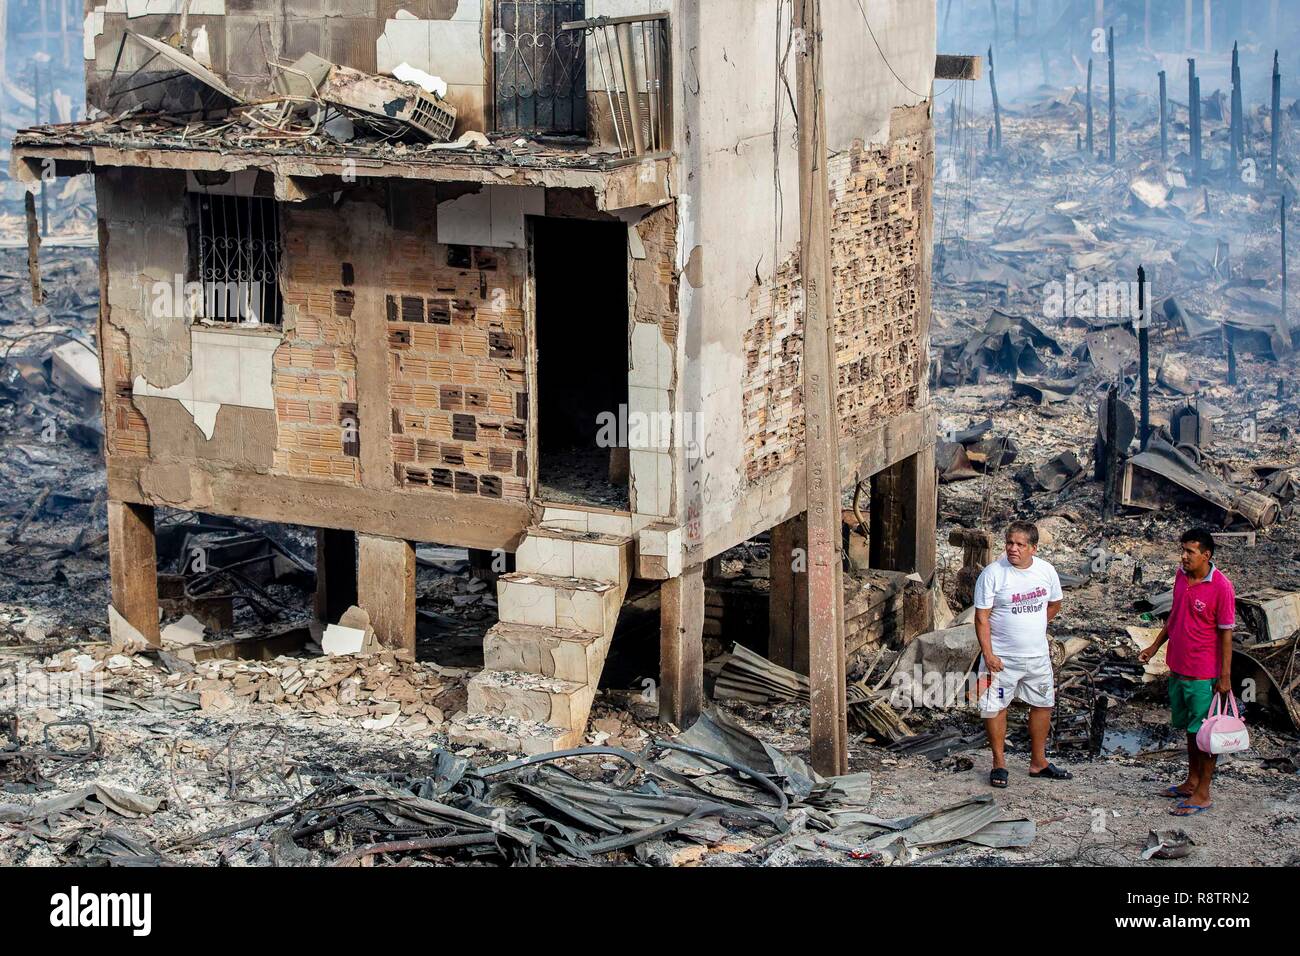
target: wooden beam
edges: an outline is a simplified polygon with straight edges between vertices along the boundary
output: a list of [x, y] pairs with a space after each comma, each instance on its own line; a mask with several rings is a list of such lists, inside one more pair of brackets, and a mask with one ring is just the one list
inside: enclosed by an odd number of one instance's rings
[[937, 495], [933, 445], [928, 445], [916, 454], [871, 477], [870, 536], [871, 566], [875, 568], [917, 573], [928, 582], [935, 565], [935, 530]]
[[682, 570], [682, 575], [665, 580], [660, 586], [660, 685], [658, 690], [660, 719], [684, 729], [696, 722], [703, 704], [703, 654], [702, 641], [705, 611], [703, 563]]
[[830, 225], [820, 0], [795, 0], [793, 26], [806, 38], [799, 53], [797, 76], [801, 267], [805, 309], [803, 376], [805, 431], [806, 499], [808, 503], [808, 603], [812, 765], [825, 777], [847, 772], [847, 714], [840, 543], [840, 495], [835, 354], [830, 312], [833, 306], [833, 281], [830, 263]]
[[415, 581], [416, 569], [415, 548], [409, 541], [364, 534], [358, 534], [357, 581], [358, 604], [369, 614], [371, 624], [380, 643], [389, 648], [414, 650], [416, 633]]
[[959, 55], [937, 54], [935, 61], [935, 79], [972, 81], [980, 79], [982, 59], [977, 55]]
[[[198, 512], [317, 527], [352, 529], [373, 534], [463, 547], [514, 550], [532, 518], [526, 502], [488, 499], [403, 488], [374, 489], [360, 488], [339, 482], [317, 481], [287, 476], [228, 471], [208, 472], [196, 466], [151, 463], [146, 459], [110, 454], [108, 462], [109, 496], [115, 499]], [[162, 489], [153, 477], [165, 471], [171, 477], [181, 470], [185, 476]]]
[[352, 531], [326, 528], [317, 528], [315, 612], [317, 619], [324, 623], [337, 623], [342, 614], [351, 606], [357, 603], [357, 574], [356, 535]]
[[152, 507], [110, 499], [108, 503], [108, 525], [111, 593], [113, 605], [120, 615], [154, 645], [160, 644], [159, 614], [154, 512]]
[[808, 635], [808, 577], [807, 573], [808, 535], [806, 514], [799, 514], [771, 528], [770, 560], [769, 627], [768, 658], [774, 663], [806, 675], [809, 666]]

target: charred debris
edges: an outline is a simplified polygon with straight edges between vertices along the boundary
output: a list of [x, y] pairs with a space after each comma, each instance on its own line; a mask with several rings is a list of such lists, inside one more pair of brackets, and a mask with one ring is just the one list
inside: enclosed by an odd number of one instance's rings
[[[911, 815], [878, 814], [879, 780], [971, 773], [984, 737], [966, 695], [976, 656], [970, 590], [1011, 518], [1033, 518], [1067, 588], [1066, 609], [1052, 636], [1059, 702], [1050, 746], [1056, 760], [1144, 767], [1175, 766], [1181, 743], [1155, 720], [1167, 668], [1135, 659], [1167, 611], [1176, 536], [1189, 522], [1213, 525], [1240, 598], [1235, 675], [1258, 688], [1248, 714], [1262, 725], [1254, 751], [1233, 762], [1246, 782], [1293, 776], [1300, 765], [1300, 577], [1297, 325], [1287, 299], [1285, 229], [1300, 107], [1294, 98], [1252, 104], [1239, 85], [1173, 96], [1166, 72], [1120, 85], [1100, 119], [1090, 63], [1075, 84], [1008, 89], [1000, 57], [996, 109], [978, 107], [963, 88], [937, 96], [931, 389], [942, 414], [937, 442], [940, 567], [934, 582], [868, 569], [870, 499], [854, 492], [842, 502], [852, 773], [822, 779], [805, 764], [809, 690], [806, 651], [777, 663], [769, 645], [770, 541], [759, 537], [710, 563], [706, 584], [706, 714], [688, 730], [659, 723], [650, 663], [632, 653], [609, 668], [584, 746], [529, 757], [449, 744], [445, 730], [482, 662], [481, 637], [495, 619], [494, 568], [482, 552], [430, 546], [417, 552], [419, 640], [415, 654], [377, 647], [365, 611], [314, 607], [317, 540], [292, 528], [170, 512], [158, 524], [162, 645], [154, 648], [108, 607], [100, 380], [93, 330], [100, 284], [91, 243], [95, 206], [83, 177], [37, 205], [22, 186], [5, 181], [0, 279], [0, 409], [5, 526], [0, 545], [0, 859], [135, 866], [203, 862], [349, 866], [423, 862], [572, 865], [613, 862], [661, 865], [894, 864], [1027, 859], [1045, 821], [980, 796]], [[365, 75], [311, 54], [277, 66], [276, 88], [252, 103], [203, 66], [195, 50], [135, 35], [203, 88], [197, 117], [135, 107], [81, 121], [32, 108], [33, 133], [74, 143], [127, 134], [152, 148], [242, 145], [296, 152], [414, 158], [446, 151], [587, 163], [540, 140], [467, 134], [454, 141], [438, 77]], [[1125, 849], [1127, 862], [1194, 855], [1188, 835], [1153, 831], [1149, 845]], [[657, 598], [632, 593], [631, 605], [651, 614]], [[33, 220], [46, 241], [27, 261]], [[25, 98], [9, 87], [7, 122]], [[1013, 718], [1012, 749], [1027, 741]]]

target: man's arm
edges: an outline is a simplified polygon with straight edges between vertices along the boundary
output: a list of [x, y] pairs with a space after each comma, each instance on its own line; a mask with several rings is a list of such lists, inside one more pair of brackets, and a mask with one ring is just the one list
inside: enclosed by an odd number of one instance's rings
[[1062, 604], [1062, 600], [1056, 600], [1048, 602], [1046, 613], [1047, 622], [1050, 624], [1060, 611]]
[[1151, 660], [1168, 638], [1168, 633], [1167, 624], [1164, 624], [1152, 644], [1140, 652], [1138, 658], [1140, 662], [1145, 663]]
[[1221, 661], [1219, 671], [1219, 676], [1215, 691], [1224, 694], [1230, 693], [1232, 689], [1231, 676], [1232, 642], [1232, 628], [1217, 628], [1219, 641]]
[[975, 612], [975, 627], [978, 641], [987, 669], [992, 673], [997, 673], [1003, 669], [1003, 662], [993, 653], [991, 643], [991, 608], [983, 609], [977, 608]]

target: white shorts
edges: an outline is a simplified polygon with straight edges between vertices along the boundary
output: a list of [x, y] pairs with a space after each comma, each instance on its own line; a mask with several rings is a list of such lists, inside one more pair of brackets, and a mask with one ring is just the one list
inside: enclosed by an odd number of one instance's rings
[[1050, 657], [1045, 654], [1033, 657], [1002, 657], [1003, 669], [993, 675], [988, 672], [981, 657], [979, 677], [979, 705], [981, 716], [985, 718], [994, 717], [1008, 706], [1014, 700], [1019, 700], [1035, 707], [1053, 707], [1055, 702], [1054, 677]]

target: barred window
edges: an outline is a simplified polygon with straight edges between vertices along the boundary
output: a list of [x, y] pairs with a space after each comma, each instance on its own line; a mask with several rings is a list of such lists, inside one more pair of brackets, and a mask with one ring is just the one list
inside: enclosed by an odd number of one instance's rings
[[278, 205], [274, 199], [205, 193], [192, 195], [192, 277], [201, 284], [202, 294], [194, 309], [195, 317], [209, 322], [249, 325], [280, 325], [282, 321], [282, 298], [279, 281], [282, 247]]

